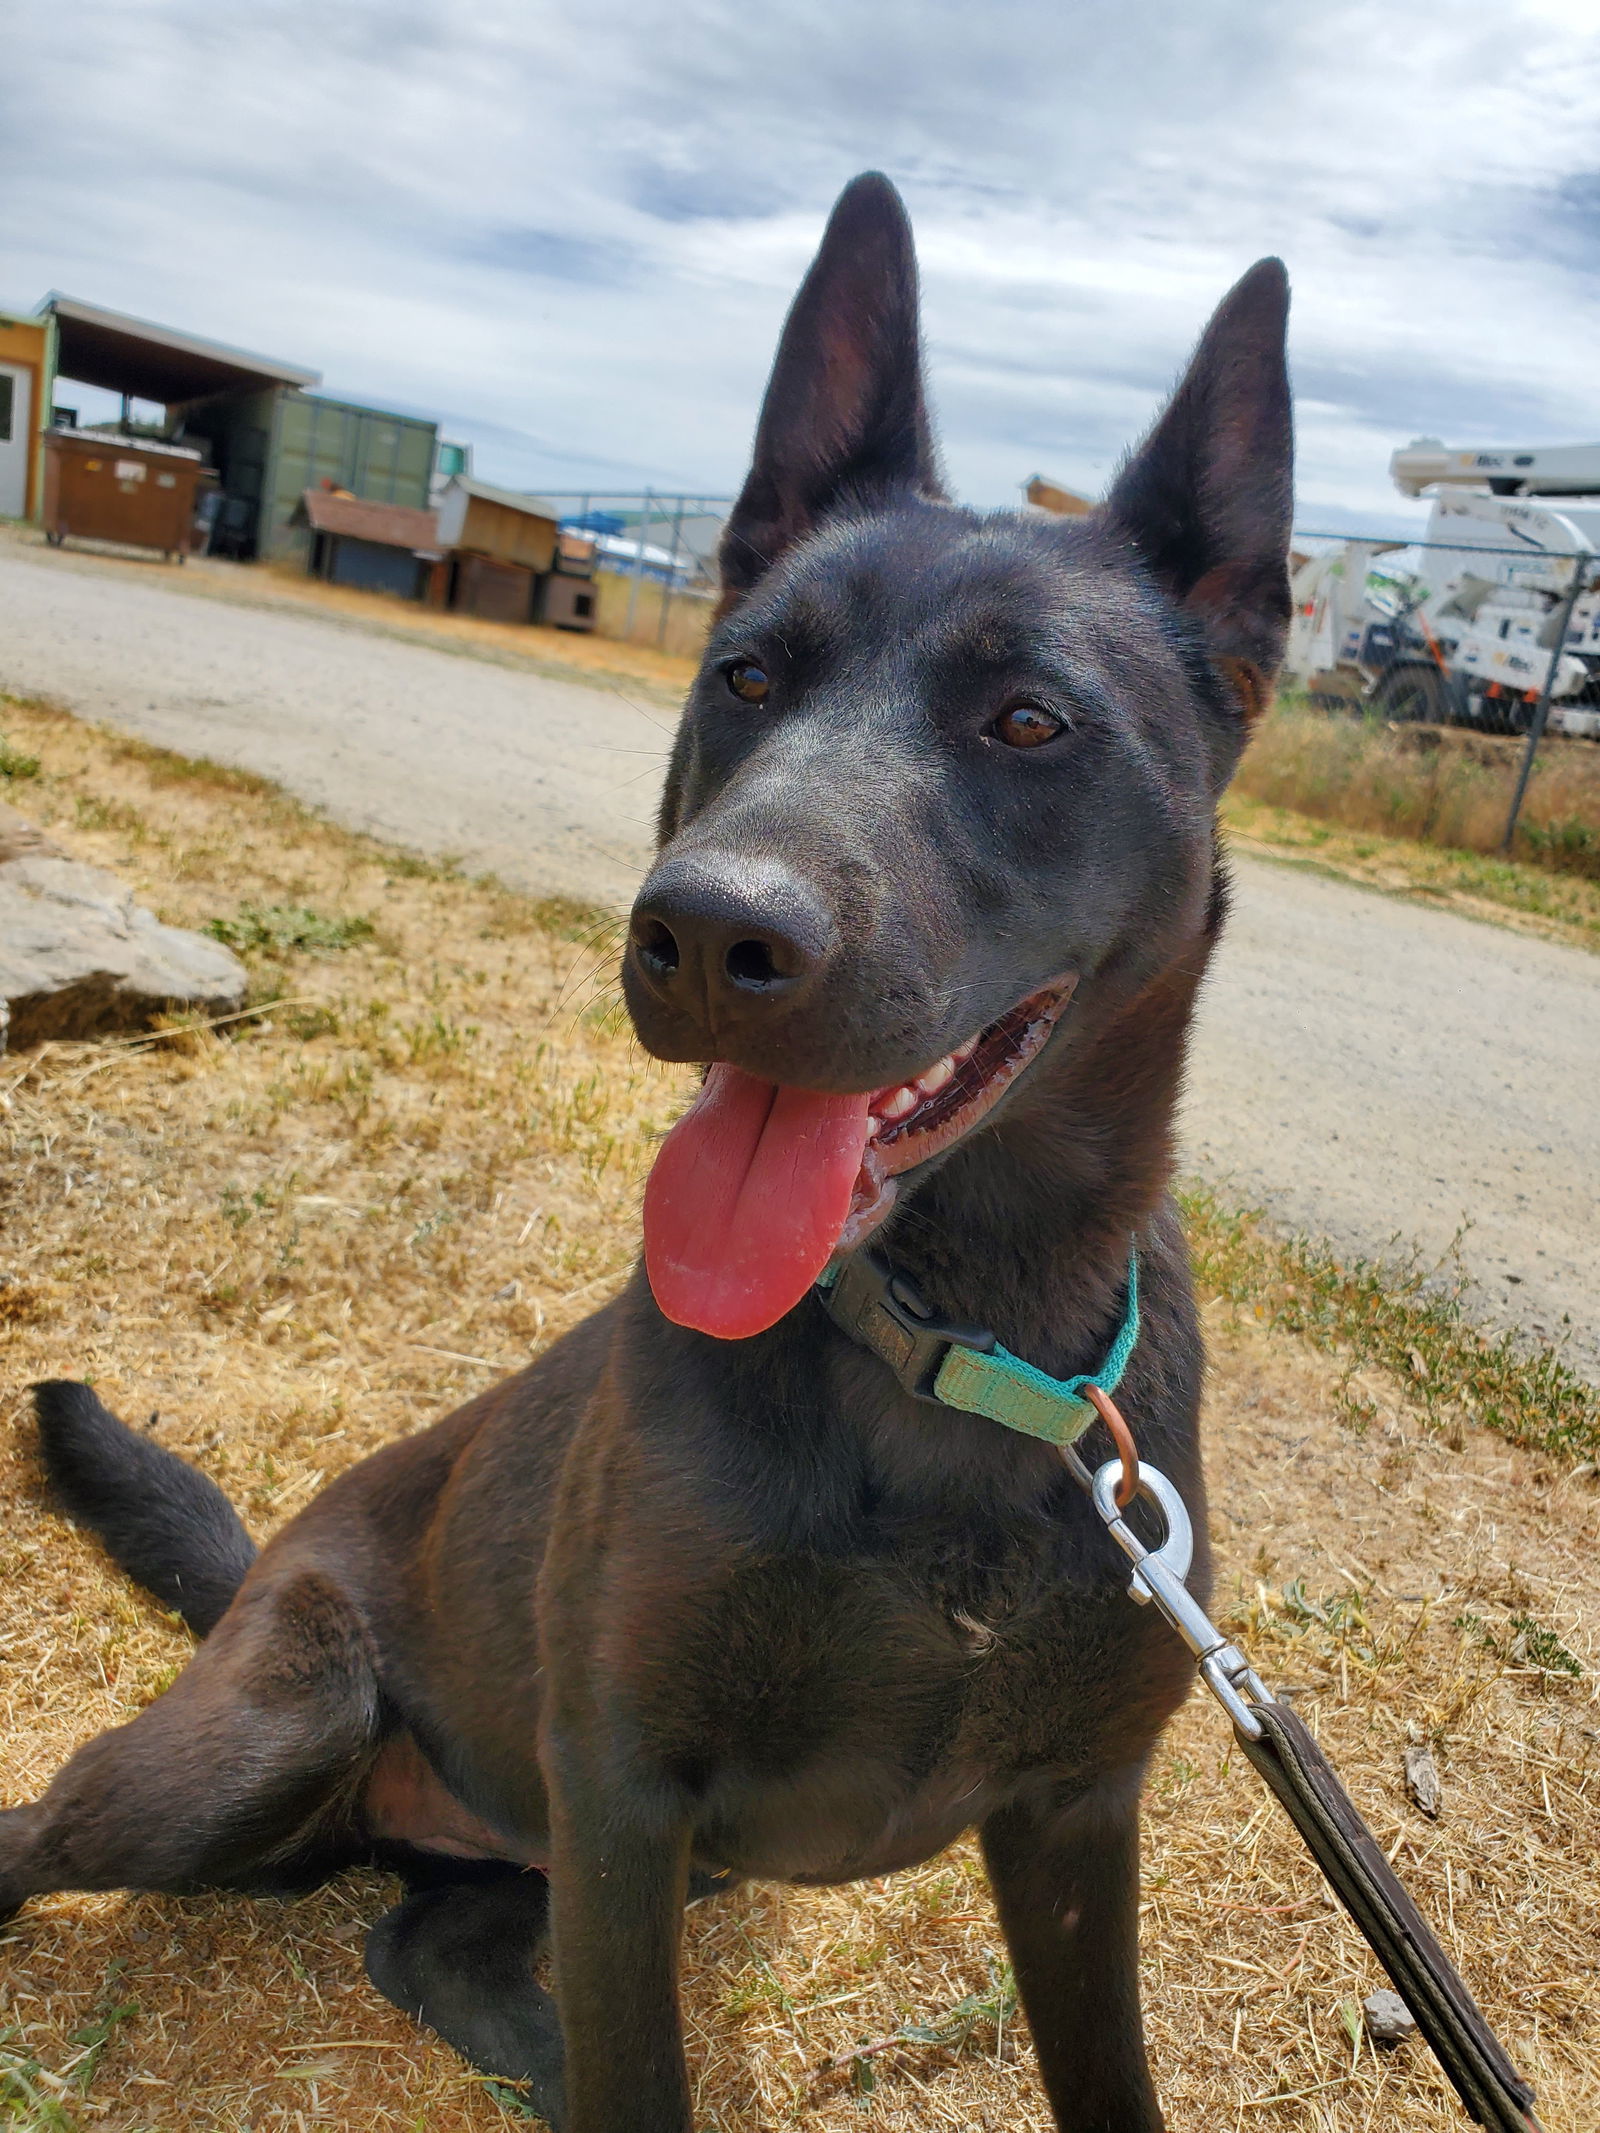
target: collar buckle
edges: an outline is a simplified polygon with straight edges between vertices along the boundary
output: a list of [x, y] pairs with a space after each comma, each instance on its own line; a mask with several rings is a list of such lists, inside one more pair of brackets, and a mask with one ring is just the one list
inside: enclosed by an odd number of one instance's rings
[[937, 1318], [910, 1279], [864, 1248], [851, 1255], [820, 1294], [825, 1309], [843, 1332], [885, 1362], [908, 1395], [923, 1401], [941, 1405], [934, 1388], [941, 1368], [951, 1349], [957, 1347], [991, 1355], [998, 1345], [993, 1331]]

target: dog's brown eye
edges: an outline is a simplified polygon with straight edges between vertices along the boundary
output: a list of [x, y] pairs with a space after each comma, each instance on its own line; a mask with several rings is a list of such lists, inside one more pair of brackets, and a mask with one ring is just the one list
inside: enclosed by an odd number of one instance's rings
[[758, 706], [769, 694], [770, 680], [765, 670], [753, 662], [739, 662], [727, 669], [726, 680], [731, 691], [740, 701]]
[[1012, 705], [995, 720], [990, 730], [1006, 745], [1015, 748], [1033, 748], [1051, 741], [1065, 730], [1065, 720], [1037, 705], [1025, 702]]

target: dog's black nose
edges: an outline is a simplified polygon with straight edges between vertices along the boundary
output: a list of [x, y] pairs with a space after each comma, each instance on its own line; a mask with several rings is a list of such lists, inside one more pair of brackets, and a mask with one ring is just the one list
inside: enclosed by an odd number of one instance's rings
[[834, 943], [834, 927], [814, 891], [781, 861], [703, 854], [667, 858], [648, 878], [634, 907], [630, 930], [631, 953], [642, 980], [659, 999], [679, 1012], [704, 1017], [711, 1029], [731, 1014], [759, 1010], [765, 1003], [794, 1002], [823, 970]]

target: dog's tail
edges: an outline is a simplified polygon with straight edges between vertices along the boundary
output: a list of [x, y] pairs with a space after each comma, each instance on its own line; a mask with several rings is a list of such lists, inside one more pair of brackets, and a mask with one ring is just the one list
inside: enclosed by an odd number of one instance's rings
[[44, 1465], [59, 1502], [76, 1521], [92, 1530], [121, 1569], [204, 1637], [224, 1614], [258, 1552], [230, 1503], [216, 1484], [181, 1458], [113, 1416], [85, 1383], [52, 1380], [32, 1388]]

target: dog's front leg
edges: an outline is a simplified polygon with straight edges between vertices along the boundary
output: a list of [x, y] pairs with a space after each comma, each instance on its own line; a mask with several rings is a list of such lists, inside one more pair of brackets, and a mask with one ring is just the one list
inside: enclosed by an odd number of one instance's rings
[[990, 1818], [981, 1831], [984, 1853], [1045, 2086], [1060, 2133], [1161, 2133], [1163, 2121], [1147, 2067], [1138, 1982], [1138, 1801], [1142, 1770], [1100, 1781], [1091, 1792], [1063, 1806], [1050, 1795], [1013, 1804]]
[[678, 2001], [678, 1960], [689, 1863], [688, 1805], [667, 1780], [619, 1769], [616, 1747], [591, 1723], [548, 1728], [542, 1754], [550, 1795], [553, 1969], [566, 2055], [567, 2133], [691, 2133], [691, 2111]]

